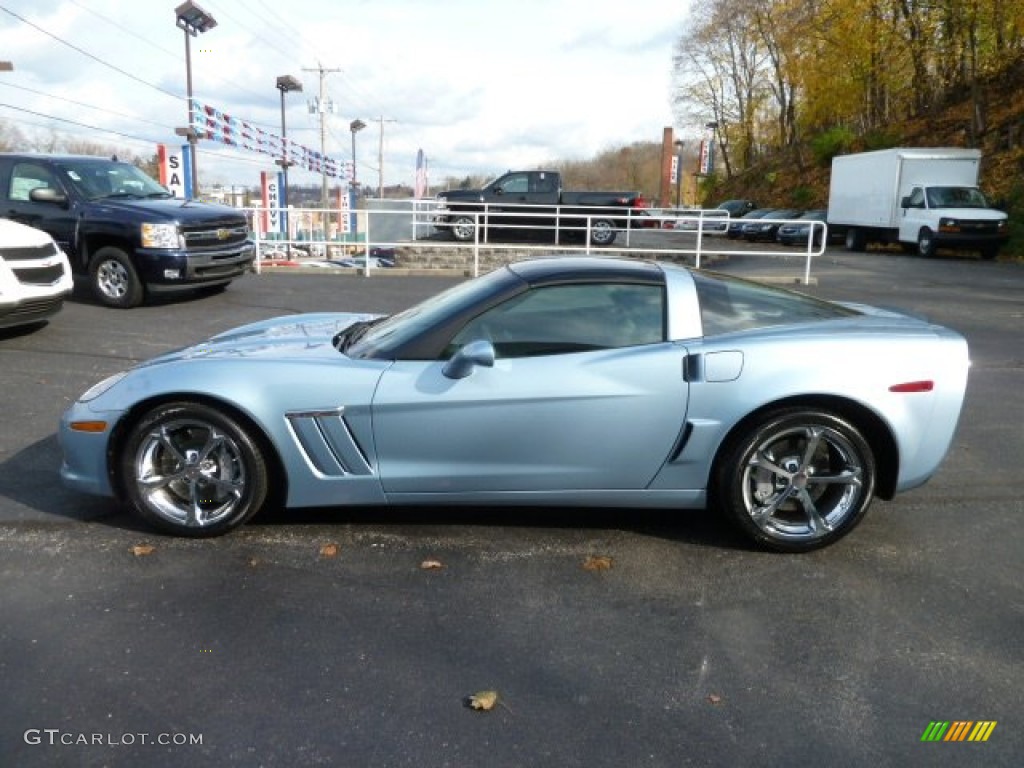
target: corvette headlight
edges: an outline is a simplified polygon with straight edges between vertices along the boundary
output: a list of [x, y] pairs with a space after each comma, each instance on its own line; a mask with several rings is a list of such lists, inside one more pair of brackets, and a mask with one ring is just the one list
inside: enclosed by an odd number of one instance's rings
[[176, 225], [161, 223], [142, 223], [141, 228], [141, 236], [142, 246], [148, 248], [178, 249], [184, 247], [183, 240]]
[[127, 371], [122, 371], [107, 378], [90, 388], [78, 398], [78, 402], [87, 402], [97, 398], [106, 392], [123, 378], [127, 375]]

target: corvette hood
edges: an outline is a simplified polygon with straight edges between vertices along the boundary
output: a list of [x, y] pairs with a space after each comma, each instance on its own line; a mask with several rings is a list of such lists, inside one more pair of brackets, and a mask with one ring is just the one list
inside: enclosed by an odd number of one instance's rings
[[377, 318], [381, 315], [360, 313], [318, 313], [293, 315], [274, 318], [238, 327], [214, 336], [204, 342], [160, 356], [144, 364], [149, 365], [194, 359], [271, 357], [284, 358], [340, 355], [331, 343], [336, 334], [358, 321]]

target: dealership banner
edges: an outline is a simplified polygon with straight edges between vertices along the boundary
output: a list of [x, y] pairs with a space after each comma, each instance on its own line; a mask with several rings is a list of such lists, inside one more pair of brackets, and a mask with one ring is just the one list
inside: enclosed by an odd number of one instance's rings
[[261, 187], [263, 212], [261, 217], [263, 226], [262, 231], [266, 233], [287, 232], [287, 225], [282, 209], [281, 191], [283, 187], [283, 174], [263, 171], [261, 175]]
[[175, 198], [184, 199], [189, 198], [190, 177], [186, 172], [185, 159], [189, 152], [189, 148], [187, 144], [176, 151], [169, 150], [165, 144], [158, 144], [157, 150], [159, 165], [159, 182], [168, 189]]
[[271, 156], [275, 158], [285, 158], [290, 164], [313, 172], [351, 180], [353, 164], [333, 159], [286, 138], [282, 138], [200, 102], [193, 98], [190, 103], [191, 127], [199, 137]]

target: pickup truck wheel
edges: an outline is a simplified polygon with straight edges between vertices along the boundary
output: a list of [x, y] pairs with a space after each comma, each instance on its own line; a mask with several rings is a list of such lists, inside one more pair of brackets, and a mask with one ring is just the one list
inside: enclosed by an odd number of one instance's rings
[[98, 300], [105, 305], [117, 308], [132, 308], [141, 304], [144, 296], [144, 289], [130, 258], [122, 249], [107, 246], [99, 249], [90, 261], [89, 272], [92, 288]]
[[463, 214], [455, 214], [451, 220], [451, 231], [454, 239], [460, 242], [465, 242], [473, 240], [474, 236], [475, 224], [473, 217]]
[[926, 258], [931, 258], [935, 256], [936, 252], [936, 247], [933, 233], [927, 228], [923, 228], [920, 232], [918, 238], [918, 246], [917, 251], [920, 256]]
[[984, 246], [980, 251], [980, 255], [983, 260], [993, 260], [997, 258], [999, 251], [999, 246]]
[[591, 244], [599, 246], [611, 245], [615, 240], [617, 234], [612, 222], [608, 220], [599, 219], [592, 222], [590, 233]]

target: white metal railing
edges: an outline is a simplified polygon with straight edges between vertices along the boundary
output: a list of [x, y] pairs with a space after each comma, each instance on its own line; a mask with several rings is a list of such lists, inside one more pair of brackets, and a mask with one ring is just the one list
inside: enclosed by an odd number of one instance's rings
[[[775, 243], [763, 249], [731, 247], [726, 235], [729, 226], [738, 224], [743, 219], [729, 219], [726, 210], [596, 208], [582, 216], [578, 206], [569, 214], [545, 206], [546, 214], [537, 206], [504, 204], [499, 212], [484, 204], [459, 213], [472, 219], [472, 239], [453, 241], [447, 225], [438, 227], [436, 216], [450, 213], [433, 200], [383, 201], [384, 207], [352, 211], [312, 209], [247, 208], [256, 238], [258, 271], [275, 258], [289, 263], [362, 267], [363, 274], [370, 276], [383, 256], [405, 246], [451, 253], [468, 252], [473, 276], [480, 273], [481, 251], [550, 251], [553, 247], [568, 253], [617, 253], [676, 258], [692, 257], [698, 269], [707, 257], [750, 256], [777, 257], [794, 251], [781, 251]], [[828, 241], [825, 222], [806, 220], [757, 219], [750, 223], [787, 225], [797, 223], [810, 225], [804, 255], [803, 283], [809, 283], [813, 258], [822, 254]], [[591, 243], [595, 223], [615, 219], [616, 243], [600, 246]], [[505, 233], [547, 233], [549, 242], [511, 242], [494, 234], [496, 219]], [[259, 223], [287, 215], [289, 233], [267, 233]]]

